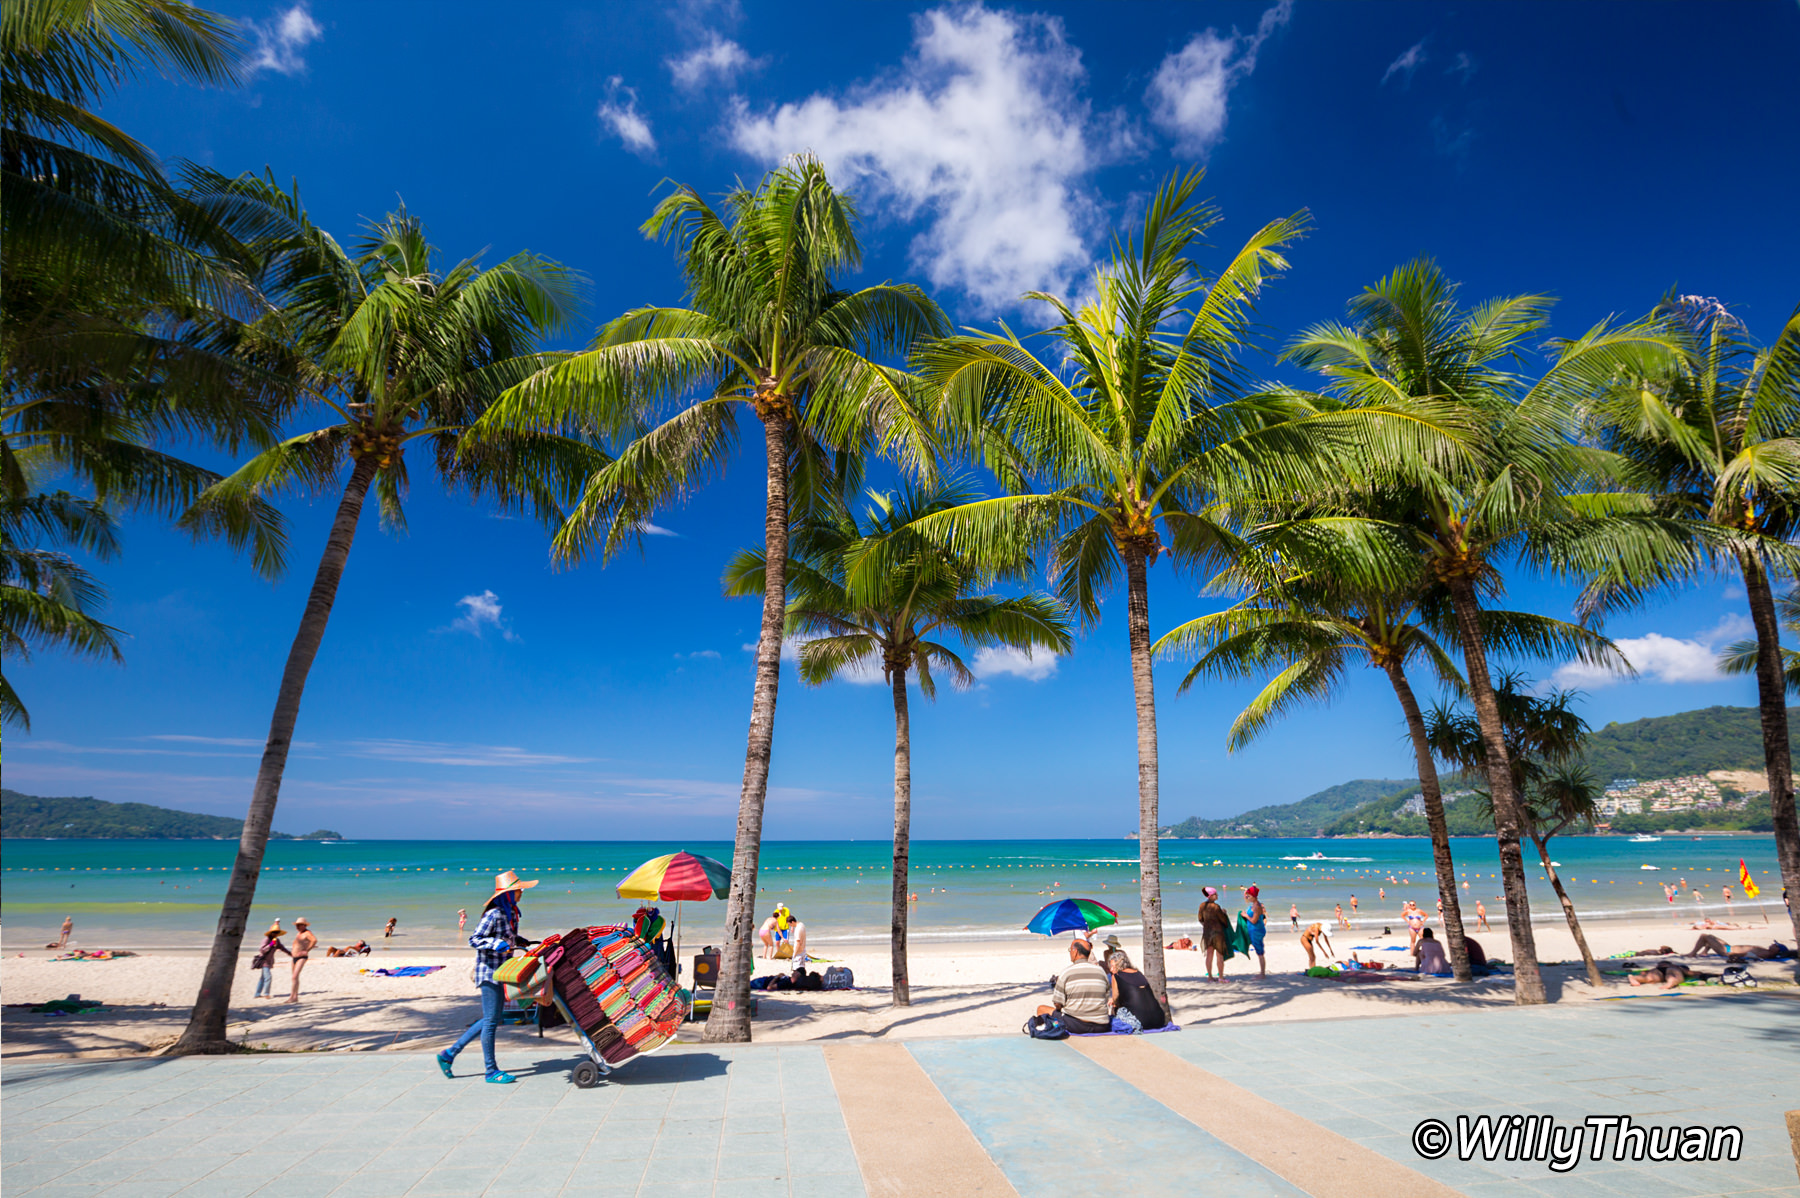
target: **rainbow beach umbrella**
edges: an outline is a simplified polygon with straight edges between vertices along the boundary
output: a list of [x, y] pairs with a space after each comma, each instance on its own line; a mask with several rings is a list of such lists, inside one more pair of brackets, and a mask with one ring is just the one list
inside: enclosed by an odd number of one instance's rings
[[673, 902], [727, 898], [731, 869], [716, 860], [685, 851], [681, 851], [652, 859], [640, 865], [616, 886], [619, 898]]
[[677, 978], [680, 972], [681, 904], [685, 901], [705, 901], [712, 898], [724, 899], [728, 896], [731, 874], [729, 867], [713, 859], [683, 850], [649, 860], [639, 866], [616, 886], [619, 898], [676, 903], [676, 916], [673, 936]]
[[1025, 931], [1052, 936], [1064, 931], [1089, 930], [1118, 923], [1118, 917], [1115, 911], [1093, 900], [1082, 898], [1068, 898], [1055, 901], [1045, 906], [1025, 924]]

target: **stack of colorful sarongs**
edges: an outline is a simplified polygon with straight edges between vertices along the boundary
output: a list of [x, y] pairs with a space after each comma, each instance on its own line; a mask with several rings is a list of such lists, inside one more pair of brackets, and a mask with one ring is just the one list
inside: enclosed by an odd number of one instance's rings
[[604, 926], [573, 930], [540, 946], [538, 951], [548, 965], [556, 994], [605, 1061], [617, 1065], [637, 1054], [650, 1052], [672, 1038], [691, 1010], [691, 996], [672, 979], [655, 953], [627, 927]]

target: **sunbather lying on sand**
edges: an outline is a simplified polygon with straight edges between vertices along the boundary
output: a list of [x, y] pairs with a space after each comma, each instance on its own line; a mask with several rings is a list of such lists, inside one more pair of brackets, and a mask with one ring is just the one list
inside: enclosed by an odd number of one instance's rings
[[1198, 946], [1188, 937], [1184, 936], [1167, 944], [1166, 948], [1172, 950], [1189, 950], [1198, 951]]
[[1765, 946], [1749, 944], [1729, 944], [1710, 934], [1701, 934], [1691, 951], [1684, 955], [1693, 956], [1711, 954], [1725, 957], [1729, 960], [1783, 960], [1793, 955], [1779, 940]]
[[1628, 984], [1634, 987], [1645, 986], [1658, 986], [1664, 990], [1673, 990], [1682, 985], [1694, 973], [1685, 966], [1676, 962], [1664, 962], [1628, 977]]

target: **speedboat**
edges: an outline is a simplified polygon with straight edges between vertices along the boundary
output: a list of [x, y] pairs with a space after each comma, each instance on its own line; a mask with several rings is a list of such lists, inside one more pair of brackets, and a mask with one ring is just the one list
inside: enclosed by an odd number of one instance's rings
[[1656, 871], [1660, 868], [1653, 865], [1647, 864], [1640, 865], [1640, 870], [1649, 871]]
[[1662, 837], [1645, 834], [1638, 834], [1630, 839], [1629, 843], [1656, 843], [1661, 841]]

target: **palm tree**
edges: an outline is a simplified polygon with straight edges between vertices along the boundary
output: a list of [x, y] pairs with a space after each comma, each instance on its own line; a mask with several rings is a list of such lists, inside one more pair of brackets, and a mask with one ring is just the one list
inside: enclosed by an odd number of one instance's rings
[[[1466, 683], [1437, 637], [1455, 632], [1440, 588], [1370, 595], [1344, 594], [1307, 577], [1260, 588], [1227, 610], [1195, 619], [1166, 633], [1153, 648], [1160, 655], [1206, 650], [1181, 684], [1180, 694], [1202, 677], [1241, 678], [1274, 670], [1274, 676], [1236, 719], [1227, 736], [1228, 752], [1245, 746], [1296, 705], [1308, 701], [1327, 701], [1345, 683], [1349, 665], [1360, 664], [1382, 671], [1393, 688], [1407, 723], [1432, 842], [1449, 957], [1456, 980], [1469, 981], [1471, 976], [1440, 782], [1421, 709], [1405, 671], [1409, 662], [1423, 662], [1444, 688], [1466, 695]], [[1512, 655], [1573, 655], [1587, 661], [1620, 662], [1610, 642], [1581, 627], [1528, 613], [1486, 610], [1481, 615], [1483, 633], [1490, 647]]]
[[[863, 523], [845, 505], [835, 504], [796, 527], [788, 567], [787, 634], [804, 638], [798, 653], [801, 677], [814, 686], [879, 667], [892, 692], [895, 722], [894, 779], [894, 833], [891, 940], [893, 1004], [911, 1005], [907, 951], [911, 801], [911, 757], [908, 677], [913, 676], [926, 699], [935, 699], [934, 665], [961, 688], [977, 679], [945, 637], [976, 646], [997, 645], [1062, 654], [1072, 647], [1063, 606], [1045, 595], [1003, 597], [983, 592], [999, 578], [1016, 575], [1030, 563], [1020, 555], [993, 562], [975, 562], [923, 540], [907, 527], [920, 518], [970, 501], [971, 493], [952, 483], [940, 483], [894, 495], [872, 491]], [[761, 550], [741, 552], [728, 569], [725, 590], [736, 597], [763, 594], [767, 562]], [[887, 568], [851, 583], [851, 563], [878, 544], [886, 554]]]
[[[103, 560], [118, 552], [113, 523], [95, 503], [57, 491], [0, 504], [0, 653], [29, 661], [32, 647], [54, 647], [82, 655], [122, 660], [117, 639], [120, 631], [99, 621], [92, 613], [103, 594], [90, 574], [65, 551], [41, 547], [44, 542], [78, 549]], [[10, 681], [0, 674], [0, 717], [29, 731], [29, 715]], [[22, 541], [27, 535], [40, 545], [29, 549]]]
[[934, 454], [932, 428], [919, 414], [908, 375], [877, 360], [946, 329], [941, 312], [916, 285], [884, 283], [852, 291], [840, 288], [839, 278], [860, 265], [853, 201], [834, 189], [818, 161], [799, 156], [765, 176], [756, 188], [739, 187], [725, 196], [722, 215], [690, 187], [679, 187], [657, 205], [642, 232], [678, 245], [690, 307], [646, 306], [629, 311], [604, 326], [589, 349], [513, 388], [476, 429], [476, 439], [508, 429], [579, 428], [632, 439], [616, 460], [590, 477], [580, 501], [554, 539], [554, 555], [569, 564], [598, 549], [603, 559], [637, 539], [656, 508], [679, 500], [724, 468], [736, 441], [738, 413], [747, 408], [762, 423], [765, 443], [764, 549], [767, 575], [718, 991], [703, 1035], [712, 1042], [750, 1039], [749, 1000], [761, 832], [774, 730], [785, 605], [790, 520], [836, 489], [854, 487], [870, 453], [892, 453], [913, 471], [929, 472]]
[[[102, 592], [62, 554], [62, 545], [116, 545], [115, 519], [126, 509], [178, 517], [218, 475], [161, 447], [173, 440], [214, 446], [235, 454], [245, 444], [266, 448], [290, 397], [283, 386], [231, 352], [236, 320], [257, 310], [240, 244], [169, 180], [151, 151], [95, 113], [109, 91], [144, 70], [205, 85], [233, 82], [237, 48], [228, 21], [173, 0], [18, 0], [0, 14], [0, 316], [0, 525], [4, 525], [12, 599], [0, 612], [0, 637], [11, 654], [44, 634], [78, 651], [117, 657], [117, 645], [87, 613]], [[217, 504], [193, 532], [224, 535], [234, 546], [250, 545], [257, 568], [271, 577], [281, 570], [284, 543], [278, 514], [266, 503], [251, 499], [237, 505]], [[27, 711], [8, 682], [6, 719], [24, 724]], [[43, 490], [62, 480], [75, 480], [88, 494]]]
[[[1593, 987], [1605, 984], [1587, 943], [1574, 908], [1547, 849], [1550, 838], [1572, 826], [1592, 826], [1601, 787], [1579, 761], [1589, 727], [1573, 709], [1576, 692], [1559, 689], [1541, 697], [1530, 694], [1528, 679], [1510, 670], [1497, 681], [1496, 694], [1506, 732], [1511, 780], [1521, 800], [1524, 828], [1540, 854], [1540, 862], [1557, 895]], [[1438, 705], [1429, 718], [1427, 736], [1434, 754], [1466, 771], [1488, 770], [1485, 744], [1477, 721], [1469, 713]], [[1491, 810], [1491, 792], [1483, 797]]]
[[[1696, 296], [1670, 296], [1657, 308], [1674, 350], [1657, 368], [1635, 371], [1589, 406], [1589, 426], [1602, 444], [1618, 452], [1628, 464], [1623, 481], [1703, 528], [1718, 560], [1741, 573], [1755, 630], [1755, 667], [1773, 826], [1783, 882], [1791, 893], [1800, 893], [1800, 822], [1796, 810], [1785, 693], [1789, 685], [1772, 578], [1797, 569], [1794, 541], [1800, 527], [1800, 309], [1796, 307], [1770, 346], [1758, 349], [1742, 324], [1719, 301]], [[1800, 910], [1792, 913], [1794, 936], [1800, 940]]]
[[373, 488], [386, 524], [402, 526], [409, 446], [423, 441], [443, 482], [516, 506], [531, 506], [554, 528], [581, 480], [604, 456], [580, 442], [526, 434], [459, 453], [458, 437], [504, 389], [548, 365], [554, 356], [537, 350], [539, 336], [565, 328], [573, 314], [575, 278], [565, 267], [525, 252], [485, 270], [472, 258], [444, 269], [419, 220], [402, 210], [370, 225], [354, 256], [310, 222], [296, 194], [281, 192], [268, 178], [217, 179], [211, 200], [258, 227], [266, 287], [280, 307], [250, 329], [249, 350], [290, 371], [331, 421], [259, 454], [201, 496], [193, 518], [204, 519], [210, 505], [284, 489], [324, 489], [349, 470], [280, 683], [269, 731], [207, 967], [189, 1025], [171, 1052], [223, 1052], [230, 987], [308, 675], [321, 643], [366, 499]]
[[922, 518], [920, 530], [977, 559], [1022, 537], [1053, 544], [1049, 565], [1061, 596], [1087, 624], [1098, 620], [1101, 595], [1123, 571], [1137, 724], [1140, 868], [1144, 974], [1166, 1007], [1159, 848], [1159, 766], [1148, 607], [1148, 571], [1165, 552], [1184, 570], [1225, 561], [1233, 541], [1222, 515], [1205, 507], [1221, 492], [1272, 471], [1242, 436], [1282, 416], [1269, 405], [1247, 401], [1235, 358], [1248, 333], [1253, 307], [1266, 277], [1287, 267], [1281, 250], [1304, 232], [1304, 213], [1259, 228], [1217, 274], [1208, 275], [1189, 255], [1219, 214], [1194, 198], [1202, 172], [1173, 176], [1157, 190], [1138, 237], [1119, 241], [1108, 267], [1095, 275], [1093, 297], [1077, 305], [1040, 291], [1026, 295], [1055, 312], [1048, 353], [1036, 354], [1008, 329], [955, 336], [929, 344], [916, 358], [922, 380], [940, 404], [945, 422], [963, 443], [976, 446], [1009, 493]]
[[1436, 460], [1397, 459], [1367, 466], [1365, 479], [1385, 465], [1389, 477], [1372, 485], [1355, 479], [1336, 493], [1308, 497], [1314, 511], [1366, 520], [1413, 548], [1429, 573], [1445, 590], [1486, 755], [1515, 973], [1515, 1000], [1524, 1005], [1546, 1002], [1531, 926], [1521, 846], [1524, 814], [1512, 780], [1481, 618], [1484, 602], [1503, 591], [1498, 564], [1508, 559], [1626, 590], [1640, 590], [1692, 572], [1694, 560], [1689, 538], [1633, 495], [1592, 493], [1591, 482], [1611, 464], [1608, 455], [1577, 445], [1572, 437], [1576, 402], [1597, 393], [1623, 370], [1661, 351], [1666, 340], [1655, 324], [1598, 325], [1576, 340], [1552, 343], [1551, 365], [1533, 382], [1508, 368], [1546, 324], [1551, 301], [1542, 296], [1515, 296], [1462, 308], [1453, 285], [1433, 262], [1421, 260], [1398, 269], [1350, 302], [1351, 324], [1323, 324], [1307, 329], [1289, 345], [1282, 357], [1325, 374], [1330, 397], [1355, 410], [1438, 428], [1451, 451]]
[[[1754, 639], [1735, 641], [1719, 654], [1719, 669], [1728, 674], [1753, 674], [1757, 670], [1761, 651], [1760, 644]], [[1774, 600], [1778, 625], [1782, 631], [1800, 634], [1800, 589], [1791, 589]], [[1784, 647], [1779, 650], [1787, 692], [1800, 695], [1800, 652]]]

